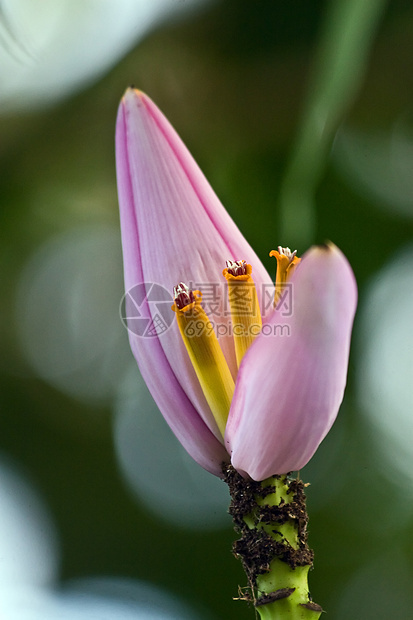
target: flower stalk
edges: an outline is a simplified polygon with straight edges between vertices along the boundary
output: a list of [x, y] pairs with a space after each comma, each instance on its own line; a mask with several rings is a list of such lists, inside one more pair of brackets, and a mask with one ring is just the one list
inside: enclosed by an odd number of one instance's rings
[[241, 592], [240, 599], [253, 603], [262, 620], [317, 620], [323, 611], [321, 607], [311, 600], [307, 583], [308, 573], [313, 563], [313, 552], [309, 547], [307, 541], [307, 524], [308, 520], [303, 482], [298, 479], [289, 479], [287, 475], [273, 476], [262, 482], [257, 482], [243, 478], [232, 466], [223, 466], [224, 478], [229, 487], [232, 500], [229, 511], [233, 519], [235, 530], [241, 537], [234, 543], [233, 550], [235, 556], [240, 559], [248, 580], [248, 587]]

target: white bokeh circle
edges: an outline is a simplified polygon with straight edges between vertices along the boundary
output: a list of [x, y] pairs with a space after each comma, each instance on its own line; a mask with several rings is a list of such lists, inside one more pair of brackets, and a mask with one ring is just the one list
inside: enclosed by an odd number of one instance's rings
[[0, 605], [2, 617], [8, 620], [174, 620], [191, 620], [195, 617], [201, 620], [208, 620], [208, 615], [200, 609], [195, 610], [178, 598], [153, 585], [144, 582], [127, 579], [126, 578], [87, 578], [70, 583], [59, 589], [53, 589], [29, 587], [14, 587], [0, 592]]
[[197, 10], [205, 0], [130, 0], [19, 0], [2, 0], [0, 8], [0, 111], [7, 112], [49, 105], [99, 78], [152, 29], [167, 19], [178, 18], [187, 14], [188, 10]]
[[174, 436], [161, 415], [139, 373], [137, 367], [132, 365], [119, 392], [115, 407], [114, 437], [117, 457], [121, 470], [130, 489], [137, 498], [162, 519], [167, 519], [176, 526], [193, 529], [209, 529], [230, 526], [231, 520], [227, 512], [230, 499], [226, 485], [219, 479], [204, 470], [192, 460]]
[[[373, 440], [378, 444], [383, 460], [383, 470], [395, 482], [394, 474], [401, 476], [400, 483], [404, 486], [406, 477], [409, 483], [407, 488], [412, 489], [413, 475], [413, 314], [413, 246], [398, 252], [390, 262], [374, 277], [362, 302], [358, 332], [357, 381], [358, 400], [369, 423], [374, 430], [372, 434]], [[413, 501], [413, 490], [409, 495]]]
[[131, 358], [127, 342], [127, 335], [119, 316], [119, 304], [123, 291], [123, 280], [119, 232], [116, 227], [102, 226], [87, 226], [69, 231], [53, 238], [40, 247], [25, 267], [19, 282], [16, 308], [17, 328], [23, 354], [36, 374], [57, 389], [84, 402], [93, 404], [108, 401], [113, 396]]
[[[12, 590], [15, 586], [22, 587], [42, 587], [52, 585], [55, 580], [60, 557], [56, 531], [52, 520], [45, 504], [36, 490], [18, 470], [15, 465], [6, 458], [2, 456], [0, 461], [0, 591]], [[2, 618], [1, 609], [1, 593], [0, 596], [0, 618]]]

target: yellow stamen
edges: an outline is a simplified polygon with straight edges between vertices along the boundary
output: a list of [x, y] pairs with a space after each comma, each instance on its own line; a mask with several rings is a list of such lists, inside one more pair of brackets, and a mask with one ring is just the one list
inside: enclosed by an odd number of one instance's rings
[[228, 366], [214, 331], [213, 326], [201, 305], [202, 295], [199, 291], [189, 291], [188, 287], [181, 283], [175, 289], [175, 302], [172, 308], [176, 314], [179, 328], [184, 343], [204, 394], [223, 438], [234, 389], [234, 382]]
[[275, 257], [277, 261], [275, 288], [274, 306], [276, 306], [281, 296], [285, 284], [291, 277], [296, 267], [302, 259], [296, 256], [296, 251], [292, 252], [288, 247], [284, 248], [278, 245], [278, 250], [272, 250], [269, 255]]
[[251, 276], [252, 271], [252, 267], [244, 261], [233, 262], [227, 260], [227, 267], [222, 271], [228, 283], [228, 296], [230, 304], [232, 323], [232, 330], [238, 368], [244, 355], [256, 336], [260, 333], [262, 325], [261, 315], [255, 285]]

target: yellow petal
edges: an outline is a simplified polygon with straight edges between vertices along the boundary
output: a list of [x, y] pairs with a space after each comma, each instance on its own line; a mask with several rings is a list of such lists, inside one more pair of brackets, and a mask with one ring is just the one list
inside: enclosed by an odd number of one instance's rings
[[231, 261], [227, 261], [227, 268], [222, 271], [228, 283], [228, 296], [231, 312], [232, 326], [232, 330], [238, 368], [244, 355], [256, 336], [261, 332], [262, 322], [258, 299], [254, 282], [251, 276], [252, 271], [252, 267], [244, 261], [239, 261], [235, 263]]
[[234, 390], [234, 382], [228, 366], [214, 331], [212, 324], [201, 305], [202, 295], [199, 291], [192, 291], [194, 301], [181, 308], [175, 303], [172, 307], [176, 314], [181, 335], [205, 397], [222, 435], [224, 436], [227, 419]]
[[296, 256], [296, 251], [292, 252], [288, 247], [283, 248], [279, 245], [278, 250], [272, 250], [269, 255], [276, 258], [277, 264], [275, 287], [274, 306], [276, 306], [280, 298], [285, 284], [291, 277], [294, 270], [301, 260], [302, 259]]

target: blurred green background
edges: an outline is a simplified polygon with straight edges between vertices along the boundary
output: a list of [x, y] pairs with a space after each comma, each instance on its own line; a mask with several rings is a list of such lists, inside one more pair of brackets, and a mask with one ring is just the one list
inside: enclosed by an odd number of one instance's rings
[[[185, 457], [141, 383], [118, 312], [123, 289], [114, 156], [114, 127], [118, 103], [126, 87], [132, 83], [151, 96], [180, 134], [233, 218], [271, 272], [275, 269], [267, 253], [278, 245], [296, 247], [300, 255], [314, 242], [334, 241], [349, 258], [359, 284], [360, 302], [354, 333], [348, 388], [338, 421], [301, 477], [309, 482], [310, 543], [315, 550], [315, 569], [310, 576], [311, 593], [334, 620], [409, 619], [413, 608], [413, 301], [413, 7], [409, 1], [305, 0], [190, 0], [49, 2], [0, 1], [0, 317], [0, 607], [8, 619], [48, 617], [41, 605], [52, 605], [51, 618], [252, 618], [255, 612], [233, 598], [246, 580], [230, 549], [234, 539], [225, 487]], [[67, 600], [77, 600], [78, 611], [71, 617]], [[95, 617], [98, 601], [106, 610]]]

